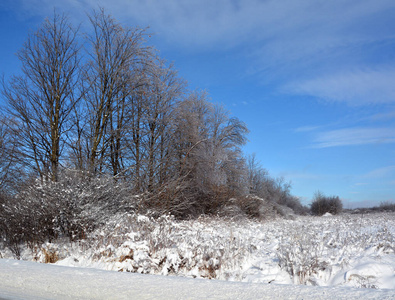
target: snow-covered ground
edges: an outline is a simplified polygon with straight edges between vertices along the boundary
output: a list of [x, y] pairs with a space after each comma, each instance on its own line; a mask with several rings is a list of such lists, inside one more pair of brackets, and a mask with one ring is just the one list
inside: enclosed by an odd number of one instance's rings
[[86, 268], [73, 268], [22, 261], [0, 259], [0, 299], [133, 299], [277, 299], [394, 299], [395, 290], [362, 289], [342, 287], [316, 287], [297, 285], [283, 285], [261, 284], [185, 278], [172, 276], [160, 276], [113, 272]]
[[[56, 261], [56, 265], [79, 267], [74, 269], [36, 264], [29, 264], [5, 259], [14, 257], [9, 250], [0, 248], [1, 263], [0, 268], [0, 298], [7, 294], [6, 278], [19, 282], [23, 288], [31, 281], [31, 288], [42, 278], [54, 276], [54, 272], [63, 275], [53, 282], [48, 279], [48, 285], [39, 286], [37, 290], [58, 289], [58, 282], [65, 282], [64, 287], [77, 286], [82, 298], [93, 293], [79, 284], [78, 273], [86, 279], [88, 287], [103, 282], [103, 288], [109, 282], [120, 282], [119, 291], [133, 283], [140, 282], [133, 290], [137, 292], [148, 289], [151, 293], [146, 298], [157, 298], [178, 290], [171, 298], [183, 298], [189, 294], [191, 298], [242, 299], [259, 298], [257, 292], [272, 298], [300, 299], [304, 298], [347, 298], [351, 295], [365, 299], [373, 294], [372, 299], [395, 299], [395, 213], [380, 213], [365, 215], [350, 215], [315, 217], [298, 217], [294, 220], [279, 219], [262, 222], [244, 220], [226, 220], [215, 218], [202, 218], [191, 221], [176, 221], [169, 217], [155, 219], [137, 215], [118, 215], [82, 241], [71, 243], [65, 240], [32, 248], [22, 248], [22, 259], [41, 262]], [[127, 298], [131, 292], [128, 288], [117, 297], [110, 287], [104, 289], [114, 298]], [[142, 276], [125, 272], [177, 276]], [[218, 279], [222, 280], [197, 280], [184, 277]], [[100, 271], [86, 268], [119, 271], [124, 273]], [[193, 292], [203, 290], [200, 296]], [[233, 293], [241, 297], [229, 297]], [[59, 297], [67, 295], [59, 292]], [[344, 297], [341, 293], [351, 293]], [[9, 287], [12, 295], [12, 283]]]

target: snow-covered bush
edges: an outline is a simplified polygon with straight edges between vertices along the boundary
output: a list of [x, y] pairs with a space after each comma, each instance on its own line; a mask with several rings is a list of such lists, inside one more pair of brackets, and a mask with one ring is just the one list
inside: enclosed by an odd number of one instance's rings
[[13, 198], [7, 199], [0, 209], [0, 233], [7, 245], [12, 248], [16, 256], [20, 257], [19, 244], [25, 242], [32, 246], [61, 237], [65, 237], [74, 240], [83, 238], [100, 224], [104, 224], [108, 217], [120, 211], [130, 211], [135, 209], [135, 203], [127, 185], [121, 182], [116, 182], [111, 178], [106, 177], [98, 178], [92, 178], [87, 174], [67, 169], [59, 178], [58, 182], [36, 180], [33, 184], [28, 186]]
[[237, 268], [241, 268], [250, 251], [254, 251], [254, 247], [249, 249], [244, 242], [251, 237], [242, 237], [237, 233], [240, 228], [252, 223], [246, 219], [241, 223], [221, 219], [204, 217], [196, 220], [184, 221], [179, 221], [168, 215], [157, 218], [134, 214], [118, 214], [110, 219], [105, 225], [91, 233], [88, 239], [82, 240], [74, 243], [75, 248], [58, 247], [55, 252], [53, 244], [44, 244], [38, 252], [32, 255], [44, 263], [47, 259], [45, 253], [52, 253], [60, 259], [60, 263], [68, 261], [74, 265], [86, 264], [89, 260], [89, 264], [105, 266], [106, 269], [128, 272], [133, 272], [149, 274], [176, 275], [181, 274], [192, 277], [226, 279], [234, 276], [231, 271]]
[[[55, 262], [61, 265], [97, 268], [118, 271], [206, 278], [262, 283], [283, 284], [302, 284], [324, 286], [346, 286], [364, 288], [395, 288], [394, 276], [395, 268], [395, 223], [394, 213], [371, 214], [362, 216], [345, 214], [324, 217], [296, 216], [294, 220], [287, 220], [278, 218], [265, 222], [247, 219], [232, 219], [207, 216], [189, 220], [179, 220], [169, 215], [158, 217], [146, 216], [134, 213], [117, 213], [98, 226], [83, 239], [70, 242], [64, 239], [59, 239], [31, 247], [24, 244], [19, 249], [22, 259], [44, 262]], [[0, 241], [0, 257], [6, 258], [15, 257], [8, 248], [4, 248]]]
[[328, 265], [323, 256], [324, 246], [324, 241], [321, 239], [316, 237], [313, 233], [306, 231], [308, 228], [302, 228], [303, 230], [294, 231], [284, 239], [284, 238], [280, 240], [279, 248], [277, 254], [280, 267], [288, 272], [292, 276], [294, 283], [301, 284], [311, 283], [314, 284], [314, 279], [311, 278], [312, 275], [317, 273], [320, 270], [324, 270]]

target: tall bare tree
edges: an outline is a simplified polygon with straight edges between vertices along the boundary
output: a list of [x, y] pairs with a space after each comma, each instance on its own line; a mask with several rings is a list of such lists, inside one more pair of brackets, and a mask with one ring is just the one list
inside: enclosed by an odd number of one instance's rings
[[[174, 111], [174, 128], [171, 147], [173, 153], [172, 176], [168, 176], [168, 185], [174, 186], [174, 195], [171, 195], [176, 201], [169, 201], [168, 207], [177, 207], [181, 204], [186, 213], [209, 213], [214, 211], [228, 200], [228, 196], [242, 186], [244, 173], [244, 161], [241, 155], [240, 147], [245, 143], [248, 130], [244, 123], [235, 118], [231, 118], [228, 112], [218, 105], [214, 105], [207, 100], [207, 94], [203, 92], [193, 92], [184, 100], [177, 105]], [[184, 212], [174, 211], [177, 215]]]
[[107, 151], [111, 151], [111, 163], [114, 173], [118, 173], [121, 161], [120, 152], [120, 131], [126, 120], [125, 116], [126, 100], [133, 91], [133, 85], [136, 81], [136, 70], [143, 64], [147, 63], [146, 58], [149, 48], [144, 46], [145, 34], [144, 30], [123, 27], [102, 10], [94, 12], [90, 19], [93, 29], [93, 34], [88, 37], [91, 46], [90, 59], [85, 75], [85, 79], [88, 86], [88, 92], [86, 96], [86, 101], [90, 125], [89, 141], [90, 145], [89, 158], [91, 168], [101, 171], [105, 168], [105, 160], [109, 157]]
[[172, 113], [176, 103], [180, 101], [185, 89], [185, 82], [179, 78], [172, 65], [167, 67], [164, 61], [159, 61], [154, 73], [152, 74], [148, 92], [147, 129], [147, 138], [145, 146], [147, 154], [147, 168], [148, 184], [147, 188], [150, 192], [154, 189], [154, 185], [160, 185], [164, 182], [166, 169], [169, 164], [170, 154], [168, 150], [172, 145], [174, 141], [171, 136]]
[[78, 100], [77, 83], [79, 79], [79, 47], [76, 40], [78, 32], [70, 24], [66, 16], [54, 13], [53, 19], [47, 19], [35, 33], [30, 35], [23, 47], [17, 54], [22, 64], [22, 76], [13, 76], [8, 84], [3, 81], [3, 93], [8, 103], [8, 110], [19, 126], [19, 138], [23, 146], [23, 151], [30, 164], [42, 177], [49, 175], [51, 180], [56, 181], [65, 139], [64, 135], [70, 128], [70, 114]]

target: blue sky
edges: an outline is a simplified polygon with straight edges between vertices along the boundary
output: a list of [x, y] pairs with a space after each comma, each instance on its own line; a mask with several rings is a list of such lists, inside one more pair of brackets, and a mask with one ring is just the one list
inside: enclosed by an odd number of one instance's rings
[[14, 54], [21, 47], [29, 32], [34, 31], [46, 16], [51, 16], [54, 7], [69, 14], [75, 24], [82, 23], [81, 30], [87, 30], [86, 13], [100, 5], [125, 25], [147, 27], [154, 34], [150, 42], [160, 50], [160, 55], [169, 61], [173, 61], [181, 76], [188, 80], [191, 89], [206, 89], [214, 102], [222, 103], [235, 116], [246, 122], [251, 132], [245, 153], [254, 153], [272, 176], [282, 176], [292, 184], [292, 193], [300, 197], [303, 203], [308, 204], [317, 190], [329, 195], [338, 195], [343, 199], [346, 207], [376, 205], [383, 201], [395, 201], [395, 0], [334, 0], [330, 1], [312, 0], [216, 0], [114, 0], [108, 1], [78, 0], [1, 0], [0, 5], [0, 72], [8, 76], [19, 71], [20, 65]]

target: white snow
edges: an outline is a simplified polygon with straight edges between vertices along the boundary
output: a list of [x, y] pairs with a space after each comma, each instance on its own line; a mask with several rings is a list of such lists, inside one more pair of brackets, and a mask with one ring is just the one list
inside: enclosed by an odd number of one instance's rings
[[387, 290], [363, 289], [340, 287], [317, 287], [297, 285], [281, 285], [234, 282], [217, 280], [207, 280], [168, 276], [146, 275], [131, 273], [114, 272], [87, 268], [74, 268], [23, 261], [0, 259], [0, 299], [138, 299], [282, 299], [395, 299], [395, 290]]
[[[52, 254], [56, 257], [58, 266], [7, 260], [14, 257], [11, 251], [0, 246], [0, 293], [0, 297], [10, 297], [26, 290], [26, 295], [41, 295], [40, 291], [52, 293], [56, 299], [67, 299], [70, 287], [78, 288], [73, 297], [107, 299], [109, 294], [115, 299], [127, 298], [135, 292], [142, 299], [165, 298], [166, 294], [176, 299], [197, 299], [201, 298], [228, 299], [266, 299], [286, 299], [326, 298], [395, 299], [395, 213], [380, 213], [368, 215], [345, 215], [325, 217], [298, 217], [294, 220], [277, 219], [260, 222], [245, 220], [226, 220], [215, 218], [204, 218], [188, 221], [177, 221], [167, 215], [159, 219], [136, 215], [119, 215], [109, 220], [107, 224], [89, 235], [87, 239], [71, 243], [67, 239], [44, 244], [40, 247], [29, 248], [25, 245], [22, 249], [22, 260], [43, 262]], [[95, 289], [97, 284], [105, 290], [97, 294], [89, 289]], [[143, 276], [131, 273], [152, 274]], [[155, 274], [172, 276], [151, 276]], [[76, 267], [71, 269], [59, 266]]]

